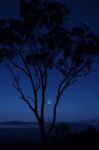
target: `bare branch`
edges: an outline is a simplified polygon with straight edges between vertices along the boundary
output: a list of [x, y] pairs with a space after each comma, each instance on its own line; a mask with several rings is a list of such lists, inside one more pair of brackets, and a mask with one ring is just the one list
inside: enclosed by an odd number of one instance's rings
[[37, 112], [38, 110], [38, 100], [36, 88], [34, 82], [31, 71], [30, 70], [27, 64], [24, 59], [23, 55], [21, 53], [20, 56], [23, 62], [24, 66], [26, 69], [28, 73], [28, 77], [32, 86], [33, 91], [35, 100], [35, 108]]
[[20, 78], [15, 75], [12, 68], [8, 65], [6, 64], [14, 80], [15, 84], [15, 85], [12, 86], [20, 93], [21, 97], [27, 104], [34, 113], [35, 111], [35, 110], [30, 103], [24, 94], [22, 90], [22, 87], [20, 85]]
[[13, 66], [14, 67], [20, 70], [28, 76], [28, 75], [27, 71], [20, 66], [16, 63], [15, 64], [11, 58], [10, 61]]
[[35, 65], [34, 70], [35, 68], [35, 75], [37, 79], [36, 84], [36, 91], [38, 91], [39, 90], [41, 85], [41, 81], [38, 69]]

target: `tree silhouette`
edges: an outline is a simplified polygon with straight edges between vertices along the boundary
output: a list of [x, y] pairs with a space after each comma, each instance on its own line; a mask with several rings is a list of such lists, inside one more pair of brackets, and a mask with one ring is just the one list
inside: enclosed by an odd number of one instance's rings
[[[0, 22], [0, 61], [6, 64], [14, 80], [14, 86], [21, 96], [22, 100], [26, 103], [33, 112], [37, 120], [40, 130], [42, 142], [46, 143], [49, 139], [55, 125], [57, 109], [57, 107], [65, 90], [77, 80], [80, 76], [85, 76], [91, 72], [91, 67], [93, 63], [97, 60], [99, 52], [99, 35], [93, 33], [87, 26], [83, 25], [75, 27], [68, 29], [66, 25], [66, 21], [68, 21], [68, 17], [70, 12], [69, 9], [60, 2], [53, 2], [41, 0], [32, 0], [28, 1], [24, 0], [20, 0], [20, 15], [18, 19], [7, 19], [9, 20], [1, 19]], [[55, 102], [53, 110], [53, 116], [51, 125], [47, 133], [45, 131], [45, 125], [46, 121], [44, 116], [45, 110], [46, 95], [48, 83], [48, 77], [50, 72], [53, 72], [54, 69], [61, 77], [61, 80], [60, 80], [56, 91], [54, 91], [55, 95]], [[33, 94], [32, 97], [27, 97], [22, 87], [21, 79], [24, 75], [29, 82], [30, 82]], [[42, 94], [40, 99], [41, 105], [39, 111], [38, 104], [38, 95], [39, 91]]]

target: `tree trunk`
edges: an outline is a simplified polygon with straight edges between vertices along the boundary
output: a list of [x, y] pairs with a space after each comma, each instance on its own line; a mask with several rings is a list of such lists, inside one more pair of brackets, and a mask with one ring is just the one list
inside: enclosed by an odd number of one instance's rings
[[41, 144], [48, 144], [48, 138], [46, 136], [45, 129], [44, 122], [42, 122], [39, 124], [40, 132], [41, 140]]
[[47, 139], [45, 134], [43, 133], [41, 133], [41, 144], [45, 144], [43, 145], [48, 144], [48, 139]]

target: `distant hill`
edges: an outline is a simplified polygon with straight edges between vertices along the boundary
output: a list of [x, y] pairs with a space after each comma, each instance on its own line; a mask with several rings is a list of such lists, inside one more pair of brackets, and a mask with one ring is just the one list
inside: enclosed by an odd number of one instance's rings
[[0, 122], [0, 125], [24, 125], [37, 124], [34, 122], [27, 122], [15, 121], [7, 121], [3, 122]]
[[[75, 127], [79, 129], [79, 128], [83, 127], [92, 126], [90, 125], [94, 126], [98, 125], [99, 127], [99, 120], [91, 120], [89, 121], [74, 122], [57, 122], [56, 125], [62, 124], [63, 123], [67, 126], [71, 127], [72, 129], [72, 127], [75, 128]], [[0, 122], [0, 125], [4, 125], [8, 126], [12, 125], [10, 126], [23, 125], [30, 125], [37, 126], [39, 125], [35, 122], [28, 121], [28, 122], [13, 120], [15, 121], [8, 121]], [[45, 126], [46, 125], [48, 128], [50, 126], [50, 122], [46, 122]]]

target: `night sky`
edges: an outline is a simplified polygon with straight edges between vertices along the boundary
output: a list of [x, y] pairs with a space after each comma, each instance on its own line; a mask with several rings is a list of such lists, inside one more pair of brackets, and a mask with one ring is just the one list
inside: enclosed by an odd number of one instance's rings
[[[98, 119], [99, 121], [99, 65], [98, 63], [93, 66], [95, 71], [86, 77], [79, 78], [78, 82], [77, 82], [66, 90], [59, 104], [58, 108], [57, 121], [74, 121], [91, 120]], [[22, 102], [17, 92], [12, 86], [10, 73], [7, 70], [3, 65], [0, 65], [0, 121], [12, 120], [29, 121], [34, 121], [35, 119], [32, 112], [28, 108], [26, 104], [24, 104], [23, 100]], [[71, 26], [79, 24], [83, 22], [89, 26], [94, 32], [99, 32], [99, 0], [66, 0], [60, 0], [67, 4], [67, 6], [71, 9], [71, 13], [69, 23], [68, 21], [68, 26]], [[18, 17], [18, 7], [19, 5], [18, 0], [0, 0], [0, 18], [5, 17], [3, 18]], [[56, 78], [56, 74], [53, 76], [50, 75], [50, 82], [48, 91], [47, 96], [47, 100], [51, 100], [51, 104], [46, 103], [46, 120], [49, 121], [51, 120], [51, 109], [54, 102], [54, 94], [55, 86], [57, 82]], [[24, 84], [27, 89], [27, 92], [29, 92], [28, 89], [27, 84]]]

